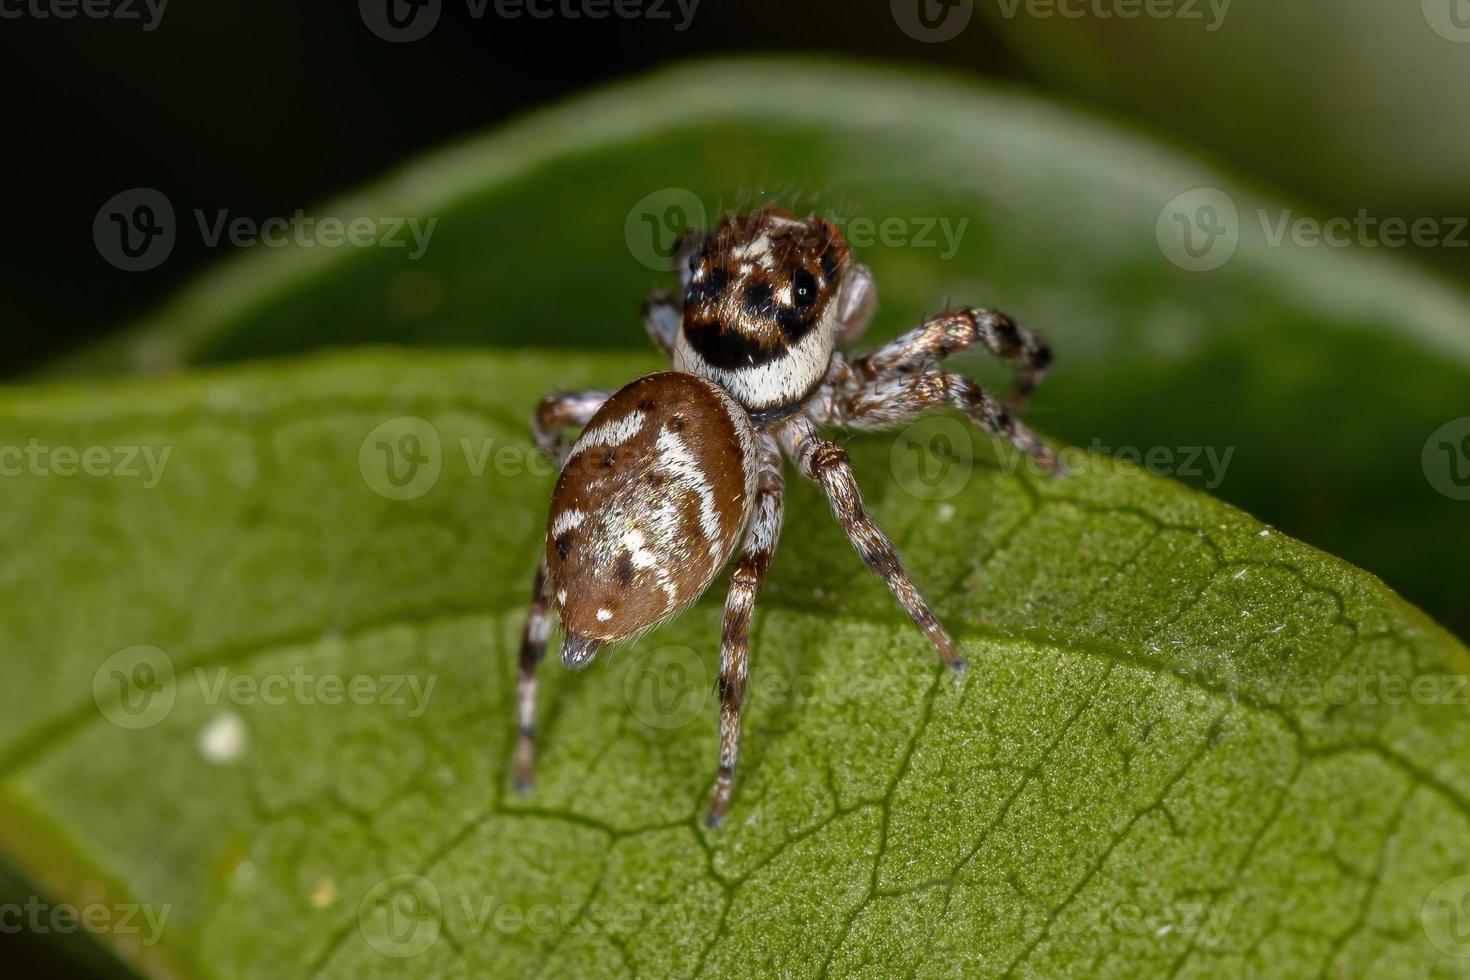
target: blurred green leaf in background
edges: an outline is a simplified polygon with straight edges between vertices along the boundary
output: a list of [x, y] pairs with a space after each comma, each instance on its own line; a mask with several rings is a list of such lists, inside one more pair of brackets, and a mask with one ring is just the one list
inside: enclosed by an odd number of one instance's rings
[[[1119, 15], [1128, 4], [1037, 0], [991, 0], [974, 6], [1038, 74], [1089, 102], [1151, 121], [1162, 130], [1197, 143], [1330, 208], [1365, 208], [1383, 215], [1440, 217], [1470, 213], [1470, 126], [1470, 14], [1462, 0], [1294, 0], [1223, 0], [1159, 4], [1175, 16]], [[1470, 271], [1470, 251], [1453, 257], [1462, 274]]]

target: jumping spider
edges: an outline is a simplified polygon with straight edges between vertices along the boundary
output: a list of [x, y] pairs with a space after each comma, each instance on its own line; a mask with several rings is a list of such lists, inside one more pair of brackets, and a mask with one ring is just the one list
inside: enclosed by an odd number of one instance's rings
[[[682, 301], [660, 290], [645, 303], [645, 327], [675, 369], [646, 376], [613, 393], [592, 390], [543, 398], [532, 420], [536, 445], [562, 467], [550, 504], [547, 535], [520, 650], [517, 698], [519, 736], [514, 763], [517, 786], [527, 787], [532, 773], [537, 665], [548, 639], [553, 604], [566, 631], [561, 661], [572, 670], [588, 666], [599, 647], [651, 629], [694, 603], [744, 540], [731, 578], [723, 625], [718, 688], [721, 700], [718, 765], [707, 821], [717, 827], [731, 798], [747, 679], [748, 634], [753, 608], [778, 538], [783, 514], [782, 452], [821, 489], [860, 557], [887, 585], [948, 667], [964, 669], [953, 642], [902, 567], [897, 552], [866, 511], [845, 451], [817, 434], [821, 425], [871, 431], [895, 427], [933, 409], [952, 405], [985, 431], [1004, 437], [1052, 473], [1058, 465], [1053, 453], [1014, 417], [1046, 372], [1051, 357], [1046, 343], [998, 311], [966, 308], [943, 312], [869, 355], [848, 358], [835, 347], [860, 335], [871, 320], [876, 298], [873, 278], [829, 222], [767, 206], [748, 214], [729, 214], [713, 231], [687, 233], [678, 252]], [[938, 369], [939, 361], [976, 343], [1019, 368], [1008, 407], [966, 377]], [[570, 446], [562, 431], [586, 427]]]

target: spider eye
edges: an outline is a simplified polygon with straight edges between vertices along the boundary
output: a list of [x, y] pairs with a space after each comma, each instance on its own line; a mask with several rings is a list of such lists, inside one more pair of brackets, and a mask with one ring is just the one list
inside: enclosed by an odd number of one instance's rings
[[717, 300], [728, 286], [728, 274], [726, 270], [717, 267], [708, 270], [702, 279], [690, 283], [686, 297], [686, 305], [696, 305]]
[[773, 287], [767, 283], [757, 283], [745, 287], [742, 299], [743, 308], [747, 311], [759, 316], [772, 316], [776, 313], [773, 301]]
[[792, 276], [792, 285], [793, 299], [795, 307], [802, 310], [809, 308], [817, 301], [817, 286], [814, 278], [805, 269], [797, 269]]

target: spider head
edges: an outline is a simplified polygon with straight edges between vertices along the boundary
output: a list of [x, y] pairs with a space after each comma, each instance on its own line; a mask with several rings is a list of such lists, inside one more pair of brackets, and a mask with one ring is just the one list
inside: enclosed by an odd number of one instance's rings
[[688, 236], [680, 252], [684, 299], [683, 321], [675, 349], [675, 367], [718, 382], [749, 410], [758, 423], [790, 415], [815, 391], [825, 376], [835, 343], [837, 292], [851, 259], [850, 250], [832, 223], [816, 216], [800, 219], [772, 205], [753, 212], [729, 215], [713, 230]]

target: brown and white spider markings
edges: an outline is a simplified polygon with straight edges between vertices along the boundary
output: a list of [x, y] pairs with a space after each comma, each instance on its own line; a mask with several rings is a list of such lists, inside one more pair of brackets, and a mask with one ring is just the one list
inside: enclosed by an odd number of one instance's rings
[[[535, 441], [562, 469], [551, 500], [545, 547], [535, 582], [520, 654], [517, 690], [518, 740], [513, 767], [518, 787], [529, 786], [533, 761], [537, 663], [543, 654], [554, 608], [566, 630], [561, 660], [573, 670], [589, 665], [600, 646], [634, 636], [674, 616], [697, 600], [741, 543], [729, 587], [720, 653], [718, 766], [707, 819], [718, 826], [731, 799], [747, 680], [748, 636], [753, 608], [779, 535], [783, 510], [782, 452], [826, 493], [834, 516], [863, 560], [885, 583], [948, 667], [964, 668], [953, 642], [903, 568], [897, 552], [866, 510], [845, 451], [818, 434], [821, 427], [873, 430], [895, 427], [937, 408], [953, 406], [985, 431], [1006, 438], [1051, 473], [1058, 467], [1054, 454], [1014, 417], [1045, 374], [1051, 357], [1045, 342], [994, 310], [963, 308], [943, 312], [868, 355], [848, 358], [835, 347], [862, 334], [875, 309], [875, 283], [830, 222], [766, 206], [749, 214], [729, 214], [713, 231], [688, 233], [678, 253], [683, 299], [655, 291], [644, 308], [651, 339], [671, 358], [674, 370], [643, 377], [617, 392], [560, 393], [544, 398], [532, 418]], [[939, 369], [939, 361], [977, 343], [1019, 369], [1008, 406], [966, 377]], [[583, 427], [577, 442], [567, 445], [564, 429]]]

